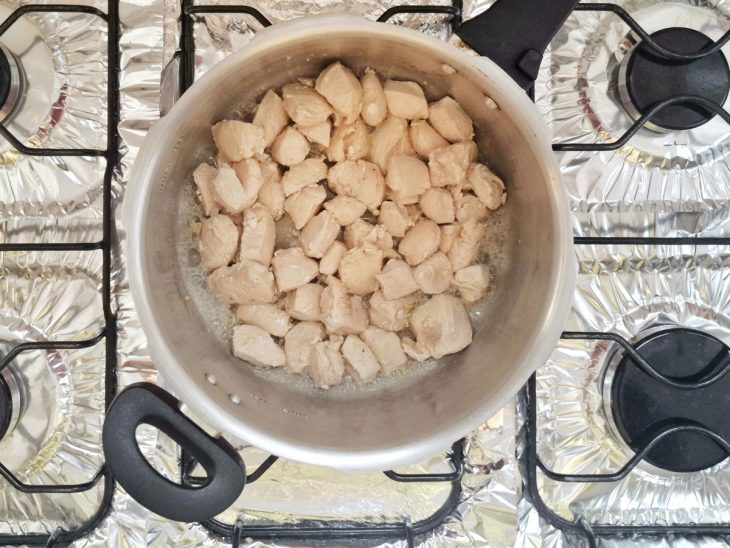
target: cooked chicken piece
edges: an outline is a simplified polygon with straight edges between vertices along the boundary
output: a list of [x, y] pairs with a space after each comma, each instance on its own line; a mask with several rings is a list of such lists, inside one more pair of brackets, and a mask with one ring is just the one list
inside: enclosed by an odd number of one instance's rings
[[270, 334], [277, 337], [284, 337], [291, 327], [291, 318], [287, 312], [281, 309], [276, 304], [253, 304], [245, 305], [241, 304], [236, 309], [236, 317], [240, 322], [256, 326], [266, 331]]
[[410, 204], [406, 206], [407, 213], [412, 224], [414, 225], [420, 220], [422, 216], [422, 212], [419, 204]]
[[325, 336], [325, 330], [322, 323], [310, 321], [304, 321], [297, 324], [288, 331], [284, 339], [284, 350], [286, 357], [286, 369], [297, 374], [303, 371], [309, 364], [309, 357], [311, 350], [315, 344], [322, 341]]
[[441, 252], [436, 253], [424, 261], [413, 269], [413, 277], [420, 290], [427, 294], [437, 294], [442, 293], [449, 288], [453, 280], [453, 272], [451, 263], [445, 254]]
[[348, 335], [345, 340], [341, 348], [341, 352], [349, 366], [348, 370], [357, 384], [364, 384], [372, 382], [377, 376], [381, 367], [375, 356], [366, 343], [361, 340], [357, 335]]
[[238, 229], [228, 216], [219, 214], [215, 214], [211, 217], [203, 220], [200, 235], [200, 245], [201, 265], [206, 271], [211, 271], [223, 266], [227, 266], [234, 258], [238, 247]]
[[342, 124], [334, 130], [329, 147], [327, 149], [326, 153], [329, 160], [335, 162], [340, 162], [346, 160], [356, 160], [366, 158], [369, 150], [370, 142], [369, 133], [366, 125], [362, 120], [358, 119], [351, 124]]
[[362, 219], [359, 218], [345, 228], [344, 233], [344, 242], [348, 249], [362, 246], [366, 238], [374, 228], [374, 225]]
[[390, 116], [376, 128], [371, 135], [371, 144], [368, 159], [378, 165], [385, 172], [389, 159], [394, 154], [399, 154], [410, 155], [414, 154], [408, 133], [408, 123], [405, 119], [394, 116]]
[[382, 329], [395, 332], [404, 329], [408, 323], [408, 314], [412, 305], [412, 299], [407, 297], [396, 299], [386, 299], [382, 291], [377, 291], [369, 298], [369, 317], [372, 324]]
[[486, 166], [482, 164], [475, 163], [470, 165], [467, 175], [467, 179], [477, 197], [481, 200], [483, 204], [491, 210], [495, 210], [505, 203], [507, 197], [503, 181], [498, 177]]
[[372, 213], [376, 213], [384, 198], [385, 190], [385, 183], [382, 175], [377, 165], [364, 160], [338, 162], [328, 173], [328, 185], [337, 194], [353, 197], [364, 203]]
[[275, 250], [293, 247], [297, 247], [299, 244], [299, 237], [300, 231], [295, 228], [293, 219], [289, 215], [285, 215], [280, 220], [276, 222], [276, 229]]
[[438, 359], [446, 355], [460, 351], [472, 342], [472, 330], [467, 312], [459, 298], [444, 294], [432, 296], [426, 303], [417, 307], [413, 312], [410, 318], [409, 324], [416, 337], [418, 347], [428, 351], [431, 356]]
[[314, 217], [306, 224], [301, 233], [299, 238], [301, 246], [307, 256], [317, 258], [321, 258], [338, 236], [340, 229], [340, 225], [328, 211], [322, 211]]
[[386, 299], [398, 299], [411, 294], [419, 289], [419, 287], [414, 279], [412, 270], [403, 260], [393, 259], [388, 261], [380, 274], [376, 275], [376, 278]]
[[430, 188], [430, 180], [428, 167], [420, 160], [414, 157], [398, 154], [393, 154], [389, 160], [387, 166], [386, 184], [391, 191], [391, 196], [394, 201], [402, 205], [417, 203], [420, 195]]
[[469, 141], [474, 137], [473, 122], [460, 106], [453, 98], [446, 96], [440, 100], [429, 105], [429, 121], [439, 134], [452, 143], [458, 142]]
[[444, 253], [448, 253], [459, 234], [461, 230], [461, 225], [457, 224], [450, 224], [448, 225], [444, 225], [440, 227], [441, 235], [439, 250]]
[[455, 272], [454, 279], [454, 284], [457, 288], [463, 300], [470, 303], [481, 299], [486, 293], [489, 287], [491, 277], [489, 269], [486, 265], [480, 264], [475, 264], [460, 269]]
[[272, 339], [271, 335], [259, 327], [251, 325], [241, 325], [234, 327], [232, 340], [233, 354], [251, 364], [260, 366], [279, 367], [284, 366], [286, 362], [285, 354], [281, 347]]
[[456, 208], [456, 219], [462, 224], [470, 220], [480, 221], [486, 218], [488, 214], [488, 210], [479, 198], [470, 193], [465, 193], [453, 200], [458, 204]]
[[418, 362], [422, 362], [427, 360], [431, 357], [429, 351], [424, 348], [420, 346], [412, 339], [408, 337], [403, 337], [401, 340], [401, 344], [404, 352], [407, 356], [414, 360]]
[[274, 181], [266, 181], [258, 192], [257, 203], [266, 209], [270, 214], [277, 221], [284, 215], [284, 202], [285, 198], [281, 183]]
[[296, 79], [300, 84], [304, 86], [313, 88], [314, 86], [314, 82], [315, 82], [314, 78], [304, 77], [300, 77]]
[[262, 173], [264, 184], [272, 182], [281, 183], [281, 173], [278, 164], [272, 160], [268, 157], [264, 158], [258, 160], [260, 169]]
[[308, 139], [311, 143], [319, 145], [324, 148], [328, 148], [330, 144], [331, 128], [331, 123], [328, 119], [319, 123], [309, 126], [297, 126], [298, 131]]
[[264, 129], [257, 125], [236, 120], [224, 120], [212, 126], [212, 132], [214, 141], [219, 153], [226, 162], [236, 162], [245, 159], [251, 158], [257, 153], [263, 153], [265, 145]]
[[455, 220], [454, 201], [449, 191], [444, 188], [428, 188], [420, 197], [419, 204], [424, 215], [439, 224], [451, 223]]
[[381, 204], [380, 213], [378, 220], [388, 231], [393, 237], [403, 237], [405, 233], [414, 224], [410, 219], [406, 207], [391, 201], [386, 201]]
[[268, 266], [271, 262], [274, 249], [276, 231], [274, 219], [268, 211], [262, 206], [255, 205], [244, 212], [243, 228], [241, 236], [239, 257], [242, 259], [249, 259]]
[[357, 334], [365, 330], [368, 325], [368, 315], [364, 308], [361, 297], [348, 295], [346, 288], [340, 280], [330, 275], [327, 279], [327, 285], [322, 292], [320, 303], [322, 319], [329, 334]]
[[392, 115], [407, 119], [424, 119], [428, 117], [429, 113], [429, 108], [423, 91], [421, 87], [418, 83], [410, 81], [404, 81], [388, 80], [384, 83], [383, 87], [387, 102], [388, 110]]
[[430, 152], [428, 166], [432, 186], [440, 187], [459, 184], [465, 181], [469, 166], [476, 159], [477, 151], [476, 145], [470, 141], [469, 142], [459, 143], [436, 149]]
[[382, 250], [368, 246], [369, 247], [358, 247], [348, 250], [341, 259], [338, 270], [339, 276], [342, 282], [348, 291], [356, 295], [366, 295], [376, 290], [379, 285], [375, 276], [381, 271], [383, 258], [383, 254]]
[[287, 125], [289, 118], [281, 99], [273, 90], [268, 90], [257, 107], [253, 120], [253, 123], [263, 128], [264, 132], [264, 141], [265, 147], [271, 146], [275, 139], [284, 129]]
[[250, 260], [243, 260], [231, 266], [224, 266], [217, 269], [209, 276], [208, 281], [210, 288], [220, 302], [224, 304], [261, 304], [273, 302], [275, 297], [274, 276], [265, 265]]
[[305, 255], [301, 248], [297, 247], [285, 249], [280, 249], [275, 252], [272, 261], [272, 266], [278, 289], [283, 292], [291, 290], [308, 283], [318, 275], [319, 269], [317, 262]]
[[264, 182], [263, 174], [259, 162], [253, 158], [243, 160], [232, 165], [245, 194], [244, 208], [248, 208], [256, 202], [260, 190]]
[[296, 165], [293, 165], [282, 177], [281, 182], [285, 195], [288, 196], [296, 192], [309, 185], [314, 184], [326, 179], [328, 170], [327, 166], [322, 158], [309, 158]]
[[362, 245], [370, 245], [381, 250], [385, 253], [393, 249], [393, 238], [392, 236], [383, 225], [375, 225], [365, 237], [363, 238]]
[[310, 148], [309, 143], [305, 137], [297, 130], [293, 127], [287, 127], [275, 140], [271, 147], [271, 152], [273, 159], [282, 165], [291, 166], [302, 163], [309, 153]]
[[446, 146], [449, 144], [426, 120], [413, 120], [410, 125], [409, 134], [412, 145], [417, 154], [422, 158], [427, 160], [431, 152], [436, 149]]
[[320, 261], [319, 266], [320, 273], [326, 275], [332, 275], [336, 273], [342, 258], [347, 250], [347, 247], [341, 241], [334, 241], [330, 246]]
[[462, 225], [462, 229], [449, 250], [447, 255], [452, 264], [453, 269], [456, 271], [468, 266], [476, 259], [481, 241], [484, 235], [485, 229], [484, 225], [473, 220], [470, 220]]
[[387, 375], [399, 369], [407, 364], [408, 359], [403, 351], [400, 339], [397, 334], [392, 332], [383, 330], [374, 326], [370, 326], [359, 336], [368, 346], [375, 356], [381, 367], [383, 374]]
[[218, 212], [220, 208], [215, 199], [214, 192], [212, 184], [218, 173], [217, 169], [205, 163], [201, 163], [193, 172], [193, 178], [197, 188], [197, 195], [204, 213], [206, 216], [210, 216]]
[[346, 226], [352, 223], [363, 215], [367, 209], [366, 205], [355, 198], [344, 195], [339, 195], [324, 204], [324, 208], [329, 211], [341, 226]]
[[361, 79], [361, 83], [363, 90], [363, 106], [361, 115], [363, 120], [370, 126], [377, 126], [384, 120], [387, 114], [387, 103], [383, 88], [377, 75], [374, 70], [370, 68], [366, 68]]
[[309, 221], [320, 209], [326, 197], [326, 191], [321, 185], [310, 185], [286, 198], [284, 205], [285, 210], [292, 220], [296, 229], [298, 230], [304, 227]]
[[332, 109], [328, 102], [318, 93], [311, 87], [297, 83], [285, 84], [282, 89], [283, 105], [291, 119], [299, 126], [311, 126], [325, 121], [332, 113]]
[[339, 350], [342, 343], [342, 337], [335, 335], [328, 340], [314, 343], [308, 356], [308, 372], [316, 387], [327, 389], [342, 382], [345, 370], [345, 363], [342, 355]]
[[360, 114], [362, 108], [363, 90], [359, 80], [350, 70], [339, 62], [335, 62], [323, 70], [315, 80], [315, 90], [327, 100], [337, 113], [343, 116], [347, 123], [351, 123], [357, 119]]
[[307, 283], [288, 293], [284, 301], [285, 310], [294, 318], [298, 320], [313, 321], [319, 320], [321, 315], [320, 304], [320, 300], [323, 287], [315, 283]]
[[422, 219], [416, 223], [414, 227], [409, 230], [400, 242], [398, 250], [404, 257], [406, 261], [411, 267], [419, 264], [438, 250], [440, 239], [440, 231], [438, 225], [434, 222], [427, 219]]
[[225, 211], [231, 214], [235, 214], [240, 212], [247, 207], [251, 205], [249, 202], [250, 198], [236, 175], [234, 169], [227, 165], [222, 165], [212, 183], [213, 196], [216, 202], [222, 206]]

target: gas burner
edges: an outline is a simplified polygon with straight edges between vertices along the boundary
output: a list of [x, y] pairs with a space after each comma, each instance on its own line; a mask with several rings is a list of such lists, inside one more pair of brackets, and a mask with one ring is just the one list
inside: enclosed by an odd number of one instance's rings
[[[659, 430], [672, 425], [700, 425], [710, 429], [730, 442], [730, 422], [726, 420], [730, 407], [730, 375], [726, 375], [710, 385], [700, 388], [674, 388], [652, 378], [628, 355], [618, 351], [608, 368], [603, 393], [610, 396], [610, 411], [619, 433], [632, 450], [637, 451]], [[699, 380], [728, 365], [729, 347], [711, 335], [697, 330], [681, 328], [660, 328], [643, 337], [635, 346], [636, 350], [661, 374], [675, 381], [691, 382]], [[644, 460], [656, 467], [673, 472], [695, 472], [709, 468], [725, 460], [728, 456], [725, 450], [708, 436], [696, 431], [679, 431], [667, 435], [648, 452]]]
[[[654, 105], [664, 100], [683, 95], [693, 95], [705, 98], [719, 105], [723, 105], [730, 89], [730, 69], [724, 54], [720, 51], [691, 61], [670, 60], [656, 52], [645, 42], [639, 42], [622, 60], [618, 77], [618, 89], [622, 103], [631, 117], [637, 119], [648, 112]], [[660, 132], [694, 129], [706, 123], [714, 117], [716, 113], [690, 102], [672, 105], [652, 116], [645, 127]], [[656, 43], [668, 50], [682, 54], [694, 54], [714, 44], [713, 40], [701, 32], [684, 27], [673, 27], [654, 32], [651, 36]]]
[[24, 93], [24, 76], [18, 60], [14, 54], [0, 43], [0, 122], [10, 117], [15, 111]]

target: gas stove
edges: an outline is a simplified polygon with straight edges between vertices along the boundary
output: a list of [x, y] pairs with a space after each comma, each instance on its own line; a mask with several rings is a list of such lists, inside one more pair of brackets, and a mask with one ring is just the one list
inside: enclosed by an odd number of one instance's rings
[[[105, 411], [120, 387], [157, 377], [130, 298], [125, 271], [125, 230], [115, 220], [127, 173], [147, 128], [189, 86], [219, 60], [242, 47], [264, 26], [314, 12], [349, 11], [388, 24], [411, 26], [468, 50], [453, 30], [490, 7], [492, 2], [286, 2], [207, 3], [179, 0], [130, 3], [0, 5], [0, 202], [2, 287], [0, 301], [0, 545], [307, 545], [331, 543], [376, 546], [519, 546], [538, 544], [559, 546], [718, 545], [730, 539], [730, 431], [727, 420], [730, 359], [730, 169], [730, 117], [728, 113], [730, 14], [722, 1], [580, 3], [550, 43], [535, 74], [534, 99], [553, 132], [555, 150], [570, 198], [579, 274], [572, 311], [557, 349], [513, 402], [448, 452], [413, 467], [381, 474], [350, 475], [282, 460], [232, 439], [247, 467], [248, 483], [238, 501], [224, 513], [199, 525], [169, 522], [145, 510], [116, 485], [102, 455], [101, 432]], [[144, 426], [136, 437], [146, 458], [167, 478], [193, 486], [202, 482], [196, 461], [160, 432]]]

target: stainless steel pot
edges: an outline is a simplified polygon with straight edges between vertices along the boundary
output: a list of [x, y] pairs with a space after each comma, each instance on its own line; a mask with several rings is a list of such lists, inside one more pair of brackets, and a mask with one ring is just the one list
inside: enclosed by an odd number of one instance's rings
[[[134, 165], [125, 199], [125, 224], [128, 231], [129, 273], [135, 303], [147, 335], [151, 354], [166, 382], [191, 410], [214, 428], [285, 458], [352, 471], [379, 470], [412, 463], [442, 451], [500, 409], [548, 357], [557, 340], [572, 298], [576, 267], [572, 253], [572, 237], [567, 202], [545, 124], [522, 88], [490, 59], [476, 57], [415, 31], [351, 17], [314, 17], [276, 25], [259, 33], [250, 44], [214, 67], [182, 96], [169, 113], [151, 130]], [[335, 59], [359, 71], [370, 65], [383, 74], [423, 82], [430, 98], [452, 95], [475, 121], [478, 146], [508, 185], [509, 268], [490, 298], [490, 319], [466, 350], [443, 358], [433, 371], [373, 390], [317, 391], [263, 376], [256, 368], [244, 366], [210, 330], [204, 315], [191, 297], [184, 271], [187, 257], [182, 234], [190, 229], [180, 222], [194, 167], [213, 153], [210, 126], [245, 105], [252, 105], [265, 91], [301, 77], [311, 77]], [[120, 394], [109, 411], [103, 437], [108, 463], [124, 488], [150, 508], [175, 519], [194, 520], [213, 515], [229, 505], [243, 487], [242, 465], [227, 444], [210, 438], [179, 415], [176, 403], [149, 386], [135, 386]], [[134, 442], [134, 431], [141, 421], [155, 425], [189, 449], [208, 471], [211, 484], [201, 489], [186, 489], [161, 479], [142, 458]]]

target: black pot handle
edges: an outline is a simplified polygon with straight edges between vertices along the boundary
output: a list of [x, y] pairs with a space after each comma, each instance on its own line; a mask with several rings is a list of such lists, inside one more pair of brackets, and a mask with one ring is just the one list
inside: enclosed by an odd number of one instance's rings
[[498, 0], [487, 11], [461, 24], [456, 32], [463, 41], [478, 53], [491, 59], [510, 75], [522, 88], [531, 93], [542, 59], [546, 47], [578, 3], [578, 0]]
[[[238, 454], [227, 441], [211, 437], [182, 413], [179, 409], [179, 402], [168, 393], [150, 382], [131, 385], [119, 394], [108, 409], [103, 429], [103, 447], [107, 465], [118, 482], [135, 500], [150, 510], [169, 519], [187, 522], [198, 522], [212, 517], [227, 509], [240, 495], [245, 485], [246, 477], [244, 466]], [[170, 437], [193, 456], [207, 472], [208, 481], [201, 487], [188, 487], [177, 484], [164, 477], [153, 468], [141, 453], [135, 437], [136, 430], [140, 424], [152, 425]]]

